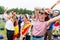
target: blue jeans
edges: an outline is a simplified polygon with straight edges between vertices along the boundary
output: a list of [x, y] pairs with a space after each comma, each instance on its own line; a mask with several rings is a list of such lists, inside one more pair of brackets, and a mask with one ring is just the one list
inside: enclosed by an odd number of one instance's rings
[[54, 37], [53, 40], [58, 40], [58, 37]]
[[32, 37], [32, 40], [44, 40], [44, 37], [38, 38]]

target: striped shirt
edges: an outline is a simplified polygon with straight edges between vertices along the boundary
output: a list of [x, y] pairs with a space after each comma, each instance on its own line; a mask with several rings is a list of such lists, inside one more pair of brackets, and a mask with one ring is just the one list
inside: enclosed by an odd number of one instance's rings
[[47, 27], [47, 22], [43, 22], [38, 20], [36, 20], [33, 25], [32, 34], [32, 35], [37, 36], [42, 36], [46, 33]]
[[[41, 21], [40, 22], [38, 17], [36, 17], [36, 21], [34, 22], [32, 31], [32, 35], [37, 36], [43, 36], [45, 34], [48, 27], [47, 27], [49, 23], [51, 23], [59, 19], [60, 19], [60, 15], [58, 16], [53, 18], [49, 20], [44, 22], [43, 20]], [[40, 18], [40, 20], [41, 20], [41, 19]]]

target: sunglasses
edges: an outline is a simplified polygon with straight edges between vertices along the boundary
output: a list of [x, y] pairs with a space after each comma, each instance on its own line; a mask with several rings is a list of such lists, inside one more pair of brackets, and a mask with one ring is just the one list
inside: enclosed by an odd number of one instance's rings
[[39, 14], [43, 15], [44, 13], [43, 12], [39, 12]]
[[39, 12], [39, 14], [44, 15], [42, 14], [48, 15], [50, 15], [46, 12]]

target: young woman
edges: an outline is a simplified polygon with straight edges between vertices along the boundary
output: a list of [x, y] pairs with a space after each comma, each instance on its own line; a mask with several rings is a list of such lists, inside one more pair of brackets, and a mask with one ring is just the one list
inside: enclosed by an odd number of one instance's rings
[[26, 15], [23, 16], [24, 22], [22, 22], [21, 27], [21, 32], [20, 30], [21, 34], [21, 38], [24, 40], [30, 40], [30, 35], [29, 34], [31, 33], [28, 32], [30, 28], [31, 24], [28, 19]]
[[19, 30], [18, 24], [18, 20], [16, 14], [16, 12], [14, 11], [12, 12], [14, 23], [13, 22], [14, 26], [14, 35], [13, 39], [16, 40], [18, 36]]
[[6, 22], [6, 26], [5, 27], [7, 31], [6, 35], [7, 33], [7, 40], [13, 40], [14, 32], [14, 25], [13, 24], [14, 22], [12, 18], [12, 15], [9, 14], [7, 17], [8, 20]]
[[50, 24], [51, 23], [59, 19], [60, 17], [60, 16], [58, 16], [49, 20], [48, 15], [48, 13], [44, 12], [39, 12], [40, 8], [38, 7], [36, 7], [35, 10], [36, 19], [33, 25], [32, 34], [32, 40], [44, 40], [44, 34], [45, 34], [47, 29]]

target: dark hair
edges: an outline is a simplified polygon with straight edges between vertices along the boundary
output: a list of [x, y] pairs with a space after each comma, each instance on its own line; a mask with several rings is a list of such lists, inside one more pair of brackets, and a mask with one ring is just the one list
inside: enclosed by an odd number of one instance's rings
[[27, 15], [23, 15], [27, 18], [25, 19], [28, 19]]
[[13, 11], [12, 14], [15, 12], [17, 11]]
[[16, 20], [14, 23], [14, 26], [16, 26]]
[[48, 16], [45, 17], [45, 21], [47, 21], [51, 18], [49, 18], [49, 14], [46, 12], [43, 13]]

